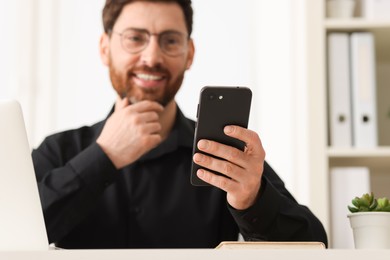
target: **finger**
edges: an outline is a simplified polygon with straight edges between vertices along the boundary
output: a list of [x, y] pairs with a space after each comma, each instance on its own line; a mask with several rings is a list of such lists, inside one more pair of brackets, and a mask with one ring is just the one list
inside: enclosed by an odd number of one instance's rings
[[128, 106], [129, 104], [129, 102], [127, 98], [121, 98], [118, 94], [117, 99], [115, 105], [115, 111], [121, 110], [122, 109]]
[[161, 124], [159, 123], [148, 123], [143, 125], [139, 128], [139, 132], [142, 134], [158, 134], [161, 130]]
[[159, 120], [159, 116], [157, 112], [151, 111], [147, 111], [149, 112], [144, 112], [139, 114], [139, 119], [143, 122], [147, 122], [145, 123], [151, 122], [155, 122]]
[[211, 172], [204, 169], [200, 169], [197, 171], [197, 175], [200, 179], [209, 184], [227, 192], [228, 192], [233, 189], [233, 188], [236, 183], [234, 180], [223, 176], [217, 175]]
[[204, 152], [226, 160], [240, 166], [244, 164], [245, 163], [244, 152], [234, 147], [233, 147], [213, 141], [204, 139], [202, 139], [198, 142], [197, 146], [199, 150]]
[[246, 144], [246, 150], [257, 153], [264, 153], [264, 150], [260, 139], [257, 133], [251, 130], [239, 126], [231, 125], [227, 125], [229, 126], [225, 126], [224, 131], [225, 134], [234, 138], [238, 139], [242, 141]]
[[239, 180], [241, 178], [239, 177], [243, 175], [243, 168], [239, 166], [228, 161], [215, 158], [212, 157], [201, 153], [196, 153], [193, 158], [194, 162], [199, 165], [203, 167], [222, 174], [231, 178], [235, 180]]

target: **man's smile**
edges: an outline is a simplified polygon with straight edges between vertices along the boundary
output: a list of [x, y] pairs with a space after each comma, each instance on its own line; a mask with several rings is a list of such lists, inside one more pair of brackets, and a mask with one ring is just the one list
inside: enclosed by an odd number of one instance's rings
[[147, 73], [135, 73], [133, 79], [134, 83], [141, 88], [154, 89], [160, 88], [165, 86], [166, 82], [166, 77], [162, 75], [159, 75]]
[[164, 77], [162, 76], [149, 74], [143, 73], [138, 73], [140, 74], [135, 74], [136, 77], [142, 80], [149, 81], [158, 81], [163, 79]]

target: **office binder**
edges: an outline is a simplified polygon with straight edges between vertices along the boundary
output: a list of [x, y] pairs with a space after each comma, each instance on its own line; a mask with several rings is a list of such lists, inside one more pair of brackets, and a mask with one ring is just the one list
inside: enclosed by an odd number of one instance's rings
[[387, 19], [390, 15], [390, 1], [388, 0], [365, 0], [360, 4], [362, 4], [361, 9], [362, 17], [363, 17], [367, 19]]
[[351, 202], [353, 198], [362, 194], [370, 192], [370, 173], [368, 167], [334, 167], [330, 169], [330, 179], [331, 183], [330, 187], [331, 207], [331, 220], [332, 248], [347, 248], [354, 249], [354, 244], [353, 235], [347, 215], [350, 213], [347, 207], [348, 205], [352, 205]]
[[337, 147], [352, 147], [352, 125], [350, 79], [350, 52], [349, 33], [330, 33], [328, 36], [328, 73], [329, 109], [330, 141], [330, 146]]
[[351, 33], [351, 77], [352, 107], [353, 145], [357, 147], [376, 147], [378, 142], [376, 107], [376, 84], [374, 38], [372, 33], [364, 32]]

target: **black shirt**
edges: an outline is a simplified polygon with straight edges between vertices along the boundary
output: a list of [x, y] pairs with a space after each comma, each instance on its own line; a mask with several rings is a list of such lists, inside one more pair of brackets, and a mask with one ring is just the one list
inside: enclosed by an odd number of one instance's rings
[[246, 240], [291, 241], [321, 241], [327, 244], [326, 234], [321, 223], [305, 206], [299, 205], [286, 189], [282, 181], [267, 163], [265, 163], [261, 191], [255, 204], [247, 210], [238, 211], [228, 205], [225, 192], [215, 187], [195, 187], [190, 184], [190, 175], [194, 129], [194, 122], [184, 116], [178, 108], [176, 120], [172, 131], [166, 140], [134, 163], [118, 171], [96, 142], [105, 122], [100, 122], [92, 126], [67, 131], [47, 137], [44, 141], [32, 154], [49, 240], [64, 248], [213, 248], [222, 241], [237, 240], [239, 231]]

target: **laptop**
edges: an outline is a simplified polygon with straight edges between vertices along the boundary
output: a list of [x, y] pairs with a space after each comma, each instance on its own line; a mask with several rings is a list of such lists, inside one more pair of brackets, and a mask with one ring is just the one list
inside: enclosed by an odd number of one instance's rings
[[32, 162], [31, 152], [27, 137], [21, 106], [16, 100], [0, 100], [0, 251], [27, 250], [48, 250], [49, 246], [38, 190], [36, 179]]

